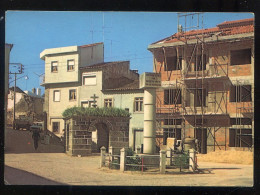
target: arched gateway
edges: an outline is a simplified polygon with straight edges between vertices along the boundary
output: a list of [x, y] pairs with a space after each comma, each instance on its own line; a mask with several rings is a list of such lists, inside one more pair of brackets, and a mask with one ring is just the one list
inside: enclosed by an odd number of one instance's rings
[[117, 150], [119, 151], [122, 147], [128, 147], [129, 143], [129, 123], [130, 117], [107, 117], [85, 116], [81, 116], [73, 117], [68, 118], [64, 118], [65, 124], [66, 130], [65, 128], [66, 140], [66, 153], [67, 153], [73, 156], [79, 155], [84, 156], [89, 155], [93, 153], [99, 152], [101, 147], [104, 146], [108, 149], [111, 145], [114, 149], [114, 151]]

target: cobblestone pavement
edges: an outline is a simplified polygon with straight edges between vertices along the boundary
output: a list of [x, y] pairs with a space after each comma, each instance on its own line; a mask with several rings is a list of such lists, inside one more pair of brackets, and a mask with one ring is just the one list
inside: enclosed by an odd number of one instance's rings
[[33, 153], [29, 154], [5, 154], [5, 164], [9, 166], [29, 172], [54, 181], [71, 185], [90, 185], [111, 186], [109, 185], [118, 186], [253, 186], [253, 169], [252, 165], [242, 165], [218, 163], [199, 163], [200, 168], [205, 170], [205, 174], [173, 174], [167, 173], [166, 175], [158, 174], [147, 174], [149, 173], [142, 174], [139, 172], [127, 172], [123, 173], [116, 170], [110, 170], [105, 168], [99, 169], [100, 156], [82, 157], [71, 157], [62, 153]]
[[[16, 182], [8, 182], [12, 184], [23, 185], [34, 185], [38, 183], [33, 179], [23, 180], [23, 174], [27, 174], [28, 178], [34, 178], [37, 176], [41, 177], [38, 184], [41, 185], [44, 179], [52, 181], [49, 185], [54, 185], [65, 184], [69, 185], [112, 186], [253, 186], [253, 165], [247, 165], [198, 162], [200, 169], [204, 170], [204, 174], [183, 174], [166, 172], [166, 175], [135, 172], [128, 172], [123, 173], [117, 170], [111, 170], [104, 168], [100, 169], [100, 156], [78, 157], [72, 157], [62, 152], [64, 147], [59, 143], [55, 143], [48, 145], [40, 144], [38, 150], [34, 150], [31, 144], [32, 140], [29, 132], [24, 131], [8, 130], [5, 148], [5, 160], [6, 170], [9, 170], [13, 168], [21, 170], [17, 176]], [[10, 178], [10, 172], [5, 171], [5, 178]], [[29, 176], [30, 173], [34, 175]], [[19, 181], [18, 176], [21, 178]]]

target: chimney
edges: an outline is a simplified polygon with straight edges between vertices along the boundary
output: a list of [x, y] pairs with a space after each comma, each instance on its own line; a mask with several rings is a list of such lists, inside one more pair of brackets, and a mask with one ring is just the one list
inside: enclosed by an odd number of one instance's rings
[[36, 89], [34, 88], [32, 88], [32, 93], [35, 94], [36, 94]]
[[37, 95], [40, 96], [41, 96], [41, 89], [39, 88], [37, 88]]

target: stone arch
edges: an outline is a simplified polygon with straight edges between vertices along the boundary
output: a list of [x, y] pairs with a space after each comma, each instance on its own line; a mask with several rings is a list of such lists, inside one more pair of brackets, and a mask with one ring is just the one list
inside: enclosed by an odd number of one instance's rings
[[90, 122], [89, 130], [92, 131], [92, 151], [99, 152], [101, 147], [104, 146], [108, 152], [110, 140], [110, 134], [112, 129], [113, 131], [113, 126], [111, 122], [109, 120], [102, 118], [96, 118]]
[[89, 128], [90, 129], [95, 129], [96, 128], [96, 124], [101, 123], [103, 123], [108, 127], [109, 131], [113, 130], [113, 126], [110, 121], [106, 119], [104, 121], [104, 118], [98, 118], [92, 121], [91, 122]]

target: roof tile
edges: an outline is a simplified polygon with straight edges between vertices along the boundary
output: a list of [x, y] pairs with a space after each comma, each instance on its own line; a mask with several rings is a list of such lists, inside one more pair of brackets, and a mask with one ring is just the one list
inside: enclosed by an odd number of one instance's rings
[[190, 39], [195, 39], [197, 35], [198, 36], [203, 35], [204, 37], [208, 37], [214, 34], [218, 34], [218, 36], [223, 36], [239, 34], [254, 32], [254, 18], [251, 18], [247, 19], [233, 21], [230, 21], [224, 22], [220, 24], [216, 27], [205, 29], [193, 30], [185, 32], [178, 32], [171, 36], [161, 40], [154, 43], [152, 44], [162, 43], [166, 43], [184, 41]]

